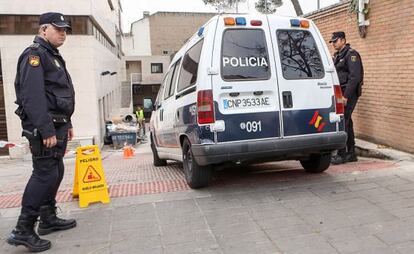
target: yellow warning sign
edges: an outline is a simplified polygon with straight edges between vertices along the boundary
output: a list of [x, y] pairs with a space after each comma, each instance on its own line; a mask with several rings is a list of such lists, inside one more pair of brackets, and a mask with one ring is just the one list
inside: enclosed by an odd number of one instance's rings
[[95, 202], [109, 203], [110, 201], [108, 191], [108, 187], [106, 183], [100, 154], [98, 146], [94, 145], [95, 146], [86, 146], [77, 148], [76, 153], [76, 163], [75, 170], [74, 185], [72, 195], [74, 198], [79, 197], [79, 206], [83, 208], [83, 207], [87, 207], [90, 203]]
[[99, 181], [101, 180], [101, 176], [99, 174], [94, 168], [93, 166], [89, 166], [86, 171], [85, 176], [83, 178], [83, 182], [85, 183], [89, 183]]

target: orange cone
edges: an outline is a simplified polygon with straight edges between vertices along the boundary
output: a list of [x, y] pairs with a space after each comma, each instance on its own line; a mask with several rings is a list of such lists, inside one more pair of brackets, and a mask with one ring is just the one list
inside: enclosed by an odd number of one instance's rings
[[123, 149], [123, 157], [124, 159], [128, 159], [132, 157], [133, 155], [131, 152], [131, 148], [129, 146], [125, 146]]
[[134, 148], [130, 146], [129, 147], [130, 153], [130, 157], [134, 157]]

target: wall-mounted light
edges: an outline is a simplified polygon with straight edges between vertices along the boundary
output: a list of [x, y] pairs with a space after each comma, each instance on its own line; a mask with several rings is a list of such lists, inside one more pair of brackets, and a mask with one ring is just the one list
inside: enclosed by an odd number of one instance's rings
[[112, 73], [109, 71], [104, 71], [100, 73], [102, 74], [100, 75], [104, 76]]
[[117, 74], [117, 72], [111, 72], [110, 74], [111, 76]]

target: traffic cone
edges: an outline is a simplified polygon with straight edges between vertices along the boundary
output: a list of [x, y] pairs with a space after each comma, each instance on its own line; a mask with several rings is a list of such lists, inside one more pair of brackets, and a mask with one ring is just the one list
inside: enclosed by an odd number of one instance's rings
[[133, 155], [132, 151], [131, 153], [131, 148], [129, 146], [125, 146], [123, 150], [123, 157], [124, 159], [128, 159], [132, 157]]
[[129, 146], [130, 153], [130, 157], [134, 157], [134, 148], [131, 146]]

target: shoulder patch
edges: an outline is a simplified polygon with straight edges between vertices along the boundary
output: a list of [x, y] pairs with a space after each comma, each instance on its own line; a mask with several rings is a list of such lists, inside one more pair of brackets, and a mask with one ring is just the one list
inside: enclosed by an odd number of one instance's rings
[[36, 67], [40, 65], [40, 57], [35, 55], [29, 55], [29, 64], [34, 67]]
[[40, 44], [38, 43], [33, 43], [30, 47], [31, 49], [35, 49], [39, 48]]
[[358, 56], [355, 55], [351, 56], [351, 60], [352, 62], [356, 62], [357, 61], [357, 57]]

